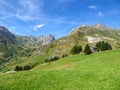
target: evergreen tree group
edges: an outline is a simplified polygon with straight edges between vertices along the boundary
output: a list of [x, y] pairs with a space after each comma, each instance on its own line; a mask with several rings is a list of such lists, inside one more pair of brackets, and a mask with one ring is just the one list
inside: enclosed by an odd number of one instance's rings
[[112, 48], [112, 47], [108, 42], [100, 41], [97, 43], [96, 42], [96, 46], [100, 51], [111, 50]]

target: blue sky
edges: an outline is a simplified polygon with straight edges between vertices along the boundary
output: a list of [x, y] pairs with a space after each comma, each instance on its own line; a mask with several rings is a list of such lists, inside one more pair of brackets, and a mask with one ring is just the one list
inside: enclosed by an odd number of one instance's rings
[[57, 38], [61, 38], [59, 37], [65, 36], [69, 34], [73, 28], [75, 28], [84, 24], [92, 25], [96, 23], [101, 23], [109, 26], [113, 28], [120, 28], [120, 0], [0, 0], [0, 26], [4, 26], [6, 27], [12, 32], [19, 35], [25, 35], [23, 36], [31, 35], [35, 36], [51, 34], [55, 36]]

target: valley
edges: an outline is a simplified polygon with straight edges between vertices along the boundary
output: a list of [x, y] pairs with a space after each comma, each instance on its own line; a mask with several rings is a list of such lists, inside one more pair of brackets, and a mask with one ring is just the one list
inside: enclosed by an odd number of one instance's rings
[[[1, 56], [0, 63], [0, 81], [3, 83], [0, 83], [0, 89], [3, 90], [19, 90], [17, 89], [26, 90], [39, 90], [37, 89], [47, 90], [49, 87], [49, 90], [71, 90], [80, 89], [84, 90], [88, 89], [91, 90], [95, 89], [100, 90], [107, 90], [105, 89], [118, 90], [119, 88], [119, 82], [120, 84], [119, 78], [120, 74], [119, 73], [119, 69], [120, 69], [119, 65], [120, 59], [119, 61], [120, 45], [119, 39], [120, 40], [119, 30], [117, 31], [113, 29], [109, 29], [102, 25], [95, 25], [93, 26], [82, 26], [74, 29], [69, 35], [55, 40], [55, 38], [51, 35], [45, 36], [47, 37], [41, 36], [37, 38], [36, 38], [32, 36], [17, 36], [8, 31], [5, 27], [1, 27], [0, 30], [0, 35], [2, 35], [0, 46], [3, 49], [0, 49]], [[107, 42], [111, 44], [113, 50], [94, 52], [93, 53], [89, 55], [85, 55], [84, 50], [86, 45], [89, 44], [91, 48], [95, 46], [97, 42], [101, 42], [103, 41]], [[82, 49], [82, 51], [74, 55], [71, 54], [71, 50], [75, 45], [79, 46], [80, 45]], [[17, 65], [18, 66], [23, 69], [16, 69]], [[29, 68], [25, 69], [26, 66], [29, 66]], [[6, 54], [9, 56], [4, 56], [4, 54]], [[99, 26], [99, 28], [97, 27], [95, 26]]]

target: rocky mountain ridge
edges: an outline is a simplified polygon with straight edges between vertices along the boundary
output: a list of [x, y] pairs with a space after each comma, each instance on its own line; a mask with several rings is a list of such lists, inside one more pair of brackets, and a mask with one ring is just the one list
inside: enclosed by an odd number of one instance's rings
[[38, 37], [28, 36], [16, 36], [19, 44], [24, 44], [37, 45], [43, 45], [41, 46], [46, 45], [54, 41], [55, 41], [55, 37], [53, 35], [49, 34], [50, 35], [44, 36], [42, 35]]
[[37, 47], [38, 47], [49, 44], [50, 43], [55, 40], [54, 36], [50, 35], [46, 36], [47, 37], [43, 36], [36, 37], [30, 36], [19, 36], [14, 34], [9, 31], [6, 27], [0, 26], [0, 63], [6, 60], [7, 61], [16, 56], [17, 55], [21, 54], [22, 56], [22, 54], [25, 55], [22, 53], [25, 53], [31, 49], [33, 49], [33, 50]]

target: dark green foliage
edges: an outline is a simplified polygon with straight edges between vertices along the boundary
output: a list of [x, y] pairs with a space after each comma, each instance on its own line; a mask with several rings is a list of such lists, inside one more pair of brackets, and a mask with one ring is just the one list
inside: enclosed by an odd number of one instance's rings
[[15, 68], [15, 71], [22, 71], [23, 70], [22, 66], [18, 66], [18, 64]]
[[62, 57], [63, 58], [69, 56], [67, 54], [63, 54]]
[[110, 44], [107, 42], [101, 41], [97, 43], [96, 46], [97, 47], [98, 47], [100, 51], [111, 50], [112, 48]]
[[53, 56], [55, 57], [51, 57], [50, 61], [51, 59], [51, 61], [55, 61], [59, 59], [61, 59], [57, 56]]
[[85, 46], [84, 53], [87, 55], [92, 53], [89, 45], [88, 44]]
[[106, 46], [106, 50], [112, 50], [112, 48], [111, 44], [110, 44], [106, 42], [105, 44]]
[[24, 68], [24, 70], [30, 70], [31, 69], [30, 65], [25, 65]]
[[50, 62], [50, 59], [47, 58], [43, 61], [46, 62]]
[[55, 61], [59, 59], [61, 59], [57, 56], [51, 56], [53, 57], [46, 58], [44, 61], [46, 62]]
[[82, 50], [82, 46], [79, 46], [75, 45], [71, 50], [71, 54], [75, 55], [73, 54], [79, 54]]
[[[25, 65], [24, 67], [16, 65], [18, 66], [15, 67], [15, 71], [18, 71], [29, 70], [31, 69], [31, 66], [29, 65]], [[32, 66], [32, 68], [33, 68], [33, 67]]]

